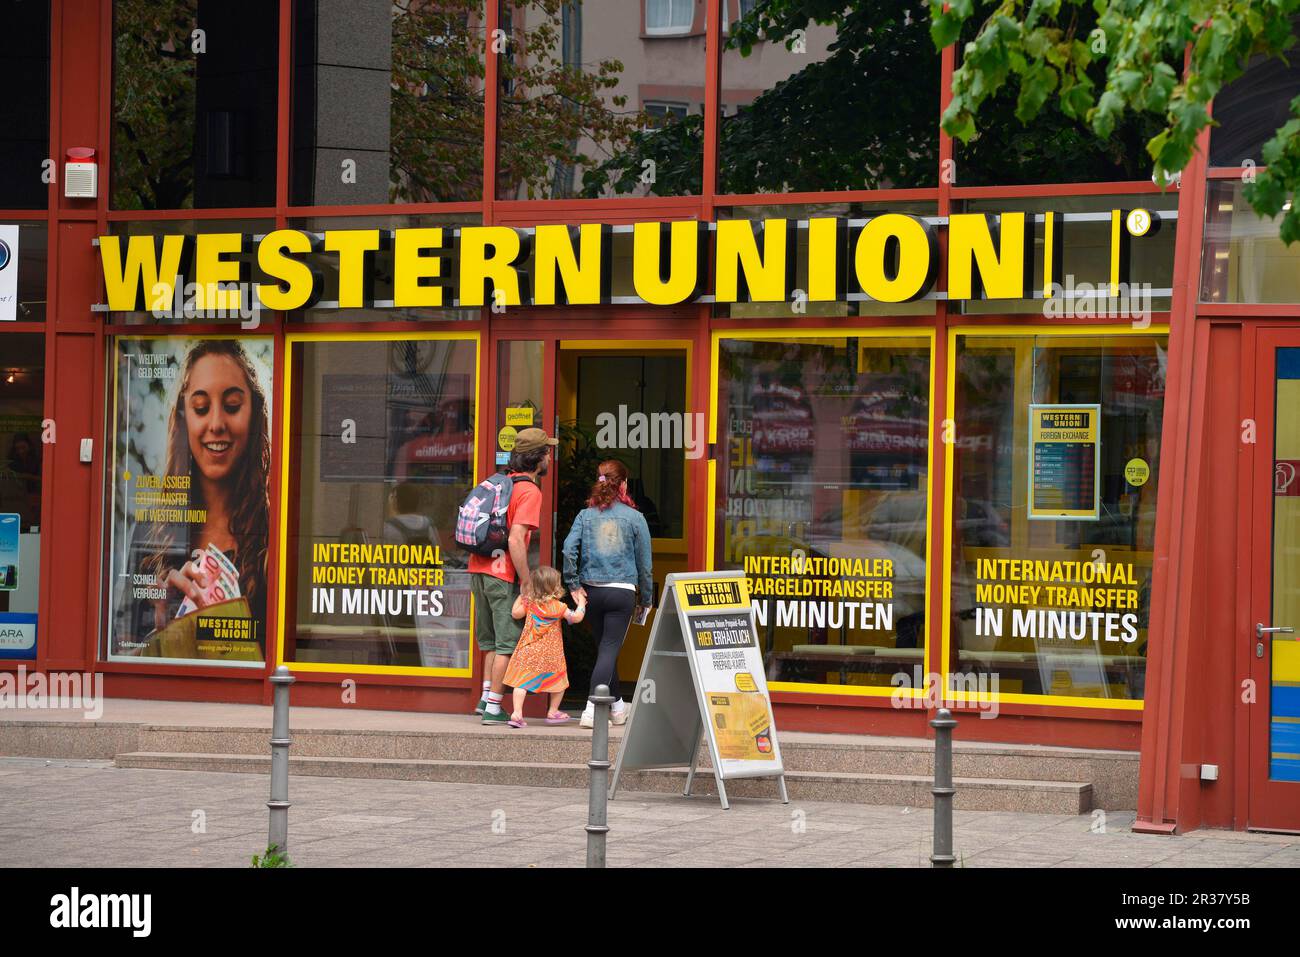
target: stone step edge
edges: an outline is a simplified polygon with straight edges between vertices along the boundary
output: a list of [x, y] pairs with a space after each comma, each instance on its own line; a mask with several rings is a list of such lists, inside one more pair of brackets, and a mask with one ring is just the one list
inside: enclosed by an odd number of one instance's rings
[[[994, 742], [953, 740], [954, 750], [992, 756], [1015, 756], [1085, 760], [1119, 760], [1139, 762], [1140, 752], [1109, 749], [1094, 749]], [[348, 736], [382, 736], [424, 738], [452, 737], [467, 734], [505, 734], [501, 729], [479, 730], [482, 725], [471, 725], [463, 731], [435, 730], [334, 729], [291, 728], [291, 735]], [[887, 752], [894, 751], [933, 753], [933, 740], [917, 738], [915, 743], [879, 743], [871, 741], [815, 742], [781, 741], [782, 750], [863, 750]], [[213, 733], [263, 734], [269, 737], [270, 728], [140, 724], [136, 726], [143, 732], [186, 733], [200, 734]], [[511, 740], [547, 741], [590, 740], [586, 734], [557, 734], [553, 731], [510, 729], [508, 733]], [[615, 744], [620, 738], [612, 737]]]
[[[469, 768], [478, 767], [492, 768], [585, 771], [587, 765], [556, 763], [492, 762], [446, 760], [291, 756], [290, 764], [323, 766], [332, 763], [343, 765], [416, 766]], [[267, 755], [218, 754], [181, 752], [131, 752], [118, 755], [114, 763], [125, 759], [128, 766], [137, 761], [196, 761], [269, 765], [272, 758]], [[1093, 789], [1091, 783], [1005, 779], [963, 778], [956, 777], [953, 786], [990, 789], [1056, 791], [1080, 793]], [[857, 772], [787, 771], [786, 778], [826, 781], [933, 785], [933, 778], [921, 775], [893, 775]], [[686, 768], [676, 769], [648, 769], [631, 773], [685, 774]], [[713, 778], [710, 768], [700, 768], [696, 774], [702, 778]]]

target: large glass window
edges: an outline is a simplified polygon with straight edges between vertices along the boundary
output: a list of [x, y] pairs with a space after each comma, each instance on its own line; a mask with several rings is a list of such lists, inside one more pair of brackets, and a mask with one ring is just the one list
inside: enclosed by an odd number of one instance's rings
[[43, 464], [44, 334], [0, 333], [0, 659], [36, 659], [41, 530], [41, 497]]
[[291, 197], [298, 206], [479, 201], [482, 194], [484, 114], [484, 0], [399, 0], [393, 3], [351, 3], [338, 0], [294, 0], [293, 103]]
[[[983, 102], [975, 119], [976, 133], [968, 143], [954, 142], [957, 186], [1021, 185], [1118, 181], [1147, 181], [1152, 176], [1152, 162], [1145, 145], [1165, 127], [1165, 116], [1126, 112], [1108, 138], [1100, 141], [1085, 121], [1067, 116], [1059, 106], [1059, 90], [1053, 90], [1038, 115], [1026, 125], [1015, 115], [1022, 85], [1014, 75], [1002, 88]], [[1061, 9], [1063, 20], [1068, 15], [1070, 32], [1080, 44], [1097, 28], [1097, 13], [1092, 4], [1080, 4]], [[985, 15], [970, 18], [955, 48], [959, 63], [962, 52], [986, 22]], [[1105, 90], [1105, 61], [1095, 59], [1087, 71], [1096, 91]], [[1181, 51], [1165, 65], [1181, 77], [1183, 65]], [[1143, 64], [1147, 75], [1155, 64]]]
[[993, 336], [972, 334], [957, 337], [951, 508], [950, 679], [955, 690], [1105, 699], [1142, 699], [1144, 690], [1158, 470], [1167, 355], [1164, 335]]
[[265, 659], [268, 624], [271, 431], [275, 342], [269, 337], [138, 337], [114, 339], [111, 355], [110, 463], [106, 473], [105, 596], [107, 657], [111, 660], [167, 659], [171, 663], [259, 666]]
[[111, 205], [117, 209], [153, 210], [273, 206], [276, 199], [279, 5], [265, 0], [114, 0], [114, 83]]
[[[1279, 219], [1268, 220], [1258, 216], [1243, 197], [1243, 184], [1235, 180], [1210, 181], [1207, 196], [1200, 297], [1203, 302], [1226, 303], [1300, 303], [1300, 246], [1287, 246], [1278, 238]], [[1292, 200], [1288, 200], [1284, 209], [1289, 209]]]
[[915, 0], [891, 0], [839, 5], [800, 5], [797, 12], [773, 15], [768, 4], [742, 4], [735, 0], [713, 0], [722, 6], [729, 24], [722, 61], [719, 192], [732, 194], [935, 186], [938, 178], [938, 124], [940, 59], [929, 34], [929, 20]]
[[350, 666], [437, 668], [468, 675], [470, 648], [470, 601], [466, 554], [453, 544], [457, 508], [474, 479], [477, 345], [473, 338], [438, 338], [430, 333], [399, 337], [371, 337], [348, 341], [305, 338], [291, 340], [290, 502], [284, 659], [292, 662]]
[[801, 337], [784, 331], [780, 336], [723, 338], [718, 344], [718, 445], [725, 457], [719, 462], [715, 538], [715, 568], [745, 568], [753, 592], [769, 677], [773, 682], [890, 690], [892, 676], [923, 665], [926, 636], [926, 566], [929, 457], [930, 347], [929, 336], [846, 334]]
[[498, 109], [498, 198], [521, 199], [698, 194], [702, 186], [705, 34], [691, 28], [694, 3], [645, 3], [646, 30], [642, 31], [642, 0], [582, 0], [560, 3], [550, 0], [504, 0], [500, 22], [510, 39], [499, 60], [500, 94]]
[[49, 154], [50, 5], [48, 0], [1, 0], [0, 5], [0, 62], [5, 63], [10, 79], [5, 94], [0, 100], [0, 209], [46, 208], [49, 186], [43, 175]]
[[[1244, 74], [1221, 90], [1213, 105], [1214, 126], [1210, 141], [1210, 165], [1220, 167], [1242, 167], [1250, 164], [1263, 165], [1262, 148], [1291, 117], [1290, 103], [1300, 92], [1300, 65], [1294, 58], [1299, 47], [1294, 47], [1287, 55], [1291, 62], [1281, 58], [1258, 56], [1251, 58]], [[1293, 31], [1300, 37], [1300, 14], [1292, 20]]]

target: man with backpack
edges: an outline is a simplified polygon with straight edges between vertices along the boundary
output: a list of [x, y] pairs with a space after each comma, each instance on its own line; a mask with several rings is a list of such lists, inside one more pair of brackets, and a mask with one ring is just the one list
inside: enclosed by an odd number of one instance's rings
[[482, 714], [483, 725], [508, 724], [509, 712], [501, 708], [506, 670], [521, 634], [523, 622], [512, 617], [511, 610], [520, 590], [520, 583], [530, 578], [528, 551], [532, 532], [540, 526], [542, 495], [537, 480], [548, 472], [552, 448], [559, 443], [539, 428], [527, 428], [518, 432], [505, 475], [496, 474], [473, 490], [459, 513], [456, 540], [471, 552], [468, 563], [475, 620], [476, 643], [485, 652], [483, 694], [475, 713]]

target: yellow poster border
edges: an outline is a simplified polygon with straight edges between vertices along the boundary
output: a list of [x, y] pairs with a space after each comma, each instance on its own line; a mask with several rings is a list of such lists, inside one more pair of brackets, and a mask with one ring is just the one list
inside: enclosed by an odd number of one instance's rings
[[[935, 408], [934, 404], [936, 392], [935, 357], [937, 334], [935, 327], [908, 326], [874, 327], [831, 327], [787, 329], [757, 328], [715, 329], [711, 331], [709, 381], [709, 445], [717, 445], [720, 372], [720, 342], [725, 339], [762, 339], [807, 340], [861, 338], [884, 339], [913, 339], [926, 342], [929, 347], [928, 437], [925, 552], [927, 569], [923, 600], [928, 611], [930, 600], [930, 581], [929, 560], [933, 539], [933, 496], [930, 491], [934, 468]], [[925, 697], [926, 689], [875, 686], [769, 681], [769, 691], [865, 697], [917, 699]], [[715, 543], [717, 457], [709, 457], [706, 508], [707, 522], [705, 568], [715, 570]], [[928, 661], [931, 629], [927, 613], [922, 661]]]
[[470, 664], [465, 668], [436, 668], [401, 665], [342, 664], [322, 662], [295, 662], [285, 660], [284, 653], [287, 612], [287, 544], [289, 519], [290, 461], [289, 437], [291, 433], [293, 345], [299, 342], [463, 341], [472, 341], [475, 345], [474, 367], [475, 425], [472, 481], [477, 484], [481, 433], [479, 424], [482, 413], [481, 379], [482, 335], [479, 331], [455, 331], [451, 332], [295, 332], [284, 335], [282, 414], [283, 420], [282, 430], [278, 567], [278, 617], [275, 656], [275, 666], [284, 665], [292, 672], [329, 674], [402, 675], [407, 676], [472, 678], [473, 657], [474, 611], [470, 608]]
[[[977, 325], [953, 326], [948, 329], [947, 356], [946, 408], [948, 420], [954, 422], [958, 335], [973, 338], [1022, 338], [1049, 337], [1056, 340], [1083, 337], [1104, 338], [1119, 336], [1168, 336], [1169, 326], [1152, 324], [1145, 327], [1096, 325], [1068, 326], [1035, 324], [986, 326]], [[945, 702], [987, 702], [990, 695], [949, 689], [951, 644], [952, 536], [953, 474], [955, 442], [944, 442], [944, 513], [947, 518], [943, 531], [941, 639], [939, 668], [943, 677]], [[1001, 703], [1029, 704], [1047, 707], [1139, 711], [1144, 710], [1144, 700], [1097, 698], [999, 692], [995, 699]]]

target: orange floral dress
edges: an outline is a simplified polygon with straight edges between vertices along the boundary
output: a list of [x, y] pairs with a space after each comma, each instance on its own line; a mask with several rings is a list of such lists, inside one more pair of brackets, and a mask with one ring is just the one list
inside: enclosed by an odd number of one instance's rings
[[560, 620], [572, 617], [573, 613], [557, 598], [547, 598], [540, 602], [526, 598], [524, 628], [505, 675], [504, 684], [536, 693], [561, 692], [569, 687]]

